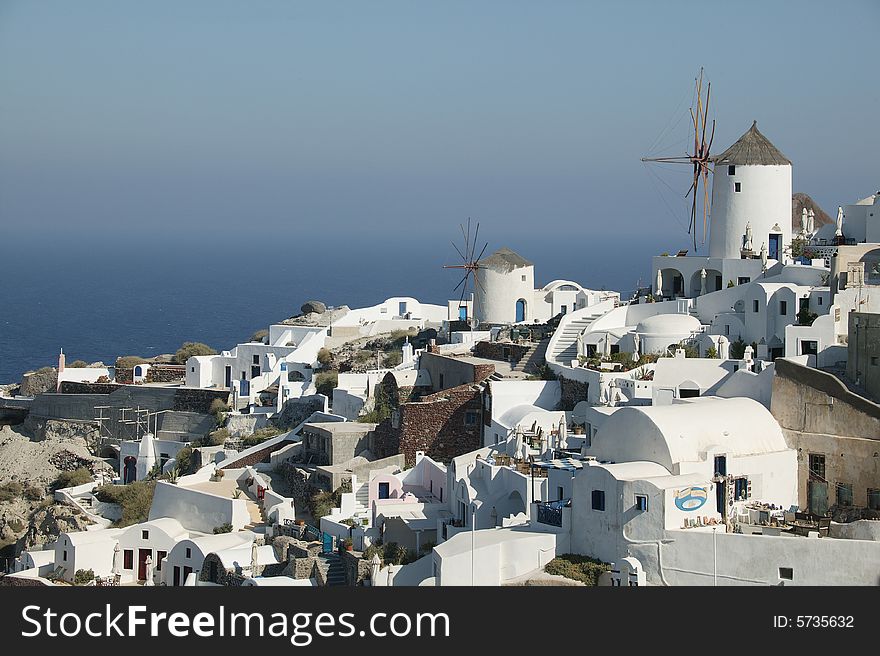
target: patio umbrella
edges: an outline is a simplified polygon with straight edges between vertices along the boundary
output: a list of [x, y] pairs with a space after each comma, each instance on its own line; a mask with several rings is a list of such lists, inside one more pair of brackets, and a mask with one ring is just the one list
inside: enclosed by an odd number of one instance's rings
[[610, 333], [606, 332], [603, 347], [603, 353], [605, 357], [610, 357], [611, 353]]
[[559, 422], [558, 437], [558, 448], [563, 450], [568, 448], [567, 435], [567, 425], [564, 417], [561, 417]]
[[637, 360], [640, 355], [640, 337], [638, 333], [633, 333], [634, 351], [634, 360]]
[[843, 211], [841, 205], [838, 208], [838, 213], [836, 221], [836, 228], [835, 237], [842, 237], [843, 235], [842, 231], [843, 219]]
[[379, 574], [381, 567], [381, 560], [378, 555], [379, 554], [375, 552], [371, 560], [370, 559], [371, 577], [372, 585], [377, 585], [379, 578]]
[[145, 586], [150, 586], [154, 585], [153, 578], [153, 563], [151, 555], [148, 554], [145, 561]]
[[805, 206], [802, 210], [801, 227], [801, 232], [805, 235], [808, 231], [807, 229], [808, 225], [808, 211]]
[[811, 208], [808, 213], [808, 234], [812, 234], [814, 230], [814, 210]]
[[523, 438], [523, 433], [521, 427], [517, 424], [515, 436], [516, 436], [514, 451], [514, 456], [518, 455], [521, 451], [524, 443]]
[[523, 443], [521, 447], [520, 454], [523, 461], [527, 461], [528, 459], [529, 453], [529, 449], [528, 444], [524, 443]]
[[701, 283], [700, 290], [700, 295], [706, 295], [706, 283], [707, 273], [704, 267], [700, 272]]
[[657, 275], [655, 283], [656, 287], [656, 293], [658, 297], [662, 295], [662, 270], [658, 269], [657, 271]]
[[609, 401], [609, 391], [607, 385], [602, 387], [600, 393], [599, 402], [604, 405], [607, 405]]
[[252, 544], [251, 553], [251, 576], [257, 576], [258, 560], [258, 546], [255, 540]]
[[120, 556], [121, 550], [119, 543], [117, 542], [114, 547], [113, 562], [111, 572], [114, 576], [120, 576], [121, 574]]
[[766, 272], [768, 255], [767, 251], [766, 244], [767, 243], [763, 242], [760, 251], [760, 256], [762, 264], [762, 270]]
[[751, 224], [750, 222], [747, 222], [745, 232], [745, 242], [744, 249], [748, 251], [753, 251], [753, 234]]

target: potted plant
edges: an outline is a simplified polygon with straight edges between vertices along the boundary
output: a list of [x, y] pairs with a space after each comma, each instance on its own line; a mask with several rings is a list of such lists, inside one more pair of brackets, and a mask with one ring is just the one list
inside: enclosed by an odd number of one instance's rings
[[343, 547], [348, 551], [353, 551], [353, 542], [351, 538], [345, 538], [343, 541]]

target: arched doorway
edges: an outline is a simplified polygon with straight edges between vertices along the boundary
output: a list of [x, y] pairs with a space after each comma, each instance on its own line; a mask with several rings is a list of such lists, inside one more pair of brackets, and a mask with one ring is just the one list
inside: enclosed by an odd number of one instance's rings
[[123, 482], [125, 484], [133, 483], [136, 479], [136, 465], [137, 459], [132, 456], [128, 456], [124, 459]]
[[515, 322], [519, 323], [526, 321], [526, 302], [523, 298], [516, 301], [516, 317]]

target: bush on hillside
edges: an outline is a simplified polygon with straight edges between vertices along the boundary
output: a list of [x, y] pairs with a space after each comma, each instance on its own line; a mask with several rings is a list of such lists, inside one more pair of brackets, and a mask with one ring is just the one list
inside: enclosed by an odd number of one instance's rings
[[99, 501], [120, 504], [122, 511], [122, 517], [113, 524], [114, 527], [124, 527], [146, 521], [148, 517], [154, 493], [156, 482], [140, 480], [126, 485], [104, 485], [99, 487], [95, 495]]
[[314, 381], [317, 392], [331, 398], [333, 394], [333, 389], [337, 387], [338, 383], [338, 372], [334, 371], [329, 371], [315, 374]]
[[147, 363], [148, 361], [144, 357], [133, 355], [128, 355], [117, 358], [115, 365], [119, 369], [129, 369], [139, 364]]
[[217, 353], [214, 349], [207, 345], [199, 342], [184, 342], [174, 355], [173, 362], [177, 364], [185, 364], [189, 358], [195, 356], [216, 355]]
[[589, 586], [597, 586], [601, 574], [611, 569], [610, 564], [594, 558], [577, 554], [563, 554], [550, 561], [544, 568], [547, 573], [563, 576], [567, 578], [582, 582]]
[[52, 489], [62, 489], [85, 484], [94, 481], [90, 470], [84, 467], [81, 467], [71, 471], [62, 471], [55, 480], [52, 485]]

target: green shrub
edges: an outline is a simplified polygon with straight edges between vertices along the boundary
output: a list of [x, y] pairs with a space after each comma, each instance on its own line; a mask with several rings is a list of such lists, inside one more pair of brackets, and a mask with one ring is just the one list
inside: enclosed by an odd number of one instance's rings
[[286, 431], [273, 425], [269, 425], [260, 429], [259, 429], [249, 436], [242, 438], [242, 446], [245, 448], [249, 448], [257, 445]]
[[197, 439], [191, 442], [191, 445], [195, 448], [213, 446], [222, 446], [231, 437], [227, 428], [220, 428], [201, 438]]
[[116, 527], [124, 527], [147, 520], [152, 502], [156, 481], [142, 480], [125, 485], [108, 485], [100, 486], [95, 495], [99, 501], [120, 504], [122, 511], [122, 517], [112, 524]]
[[199, 342], [184, 342], [174, 355], [173, 360], [176, 364], [185, 364], [189, 358], [195, 356], [216, 355], [217, 353], [214, 349], [207, 345]]
[[358, 421], [366, 423], [380, 423], [386, 419], [390, 418], [393, 409], [391, 401], [384, 385], [381, 384], [375, 387], [373, 409], [369, 412], [359, 417]]
[[127, 356], [122, 356], [117, 359], [115, 364], [116, 368], [123, 369], [128, 369], [132, 368], [138, 364], [141, 364], [149, 362], [145, 358], [134, 355], [129, 355]]
[[384, 367], [389, 368], [393, 368], [402, 363], [402, 351], [392, 351], [385, 354], [383, 364]]
[[742, 359], [744, 356], [746, 344], [741, 338], [736, 338], [738, 339], [730, 343], [729, 350], [729, 357], [732, 359]]
[[10, 481], [0, 487], [0, 502], [10, 501], [20, 497], [23, 491], [23, 486], [17, 481]]
[[318, 352], [316, 358], [319, 364], [324, 368], [329, 367], [333, 360], [333, 356], [331, 352], [326, 348], [321, 348]]
[[88, 367], [88, 363], [82, 360], [75, 360], [69, 364], [65, 364], [65, 368], [84, 368]]
[[330, 514], [332, 510], [340, 506], [341, 502], [341, 494], [351, 492], [351, 480], [343, 482], [334, 492], [319, 491], [311, 496], [309, 500], [309, 508], [312, 515], [316, 521], [325, 516]]
[[711, 346], [707, 349], [705, 357], [711, 359], [717, 358], [718, 354], [717, 349], [713, 346]]
[[92, 569], [79, 569], [75, 571], [74, 580], [74, 585], [84, 585], [89, 582], [93, 581], [96, 578]]
[[85, 484], [93, 481], [91, 472], [86, 467], [81, 467], [71, 471], [65, 471], [60, 473], [52, 485], [53, 489], [61, 489]]
[[7, 525], [12, 532], [18, 533], [24, 530], [25, 524], [20, 520], [16, 518], [12, 518], [7, 524]]
[[190, 473], [192, 466], [192, 446], [185, 446], [176, 454], [176, 468], [181, 476]]
[[232, 532], [233, 526], [229, 523], [224, 523], [224, 524], [217, 526], [213, 528], [213, 534], [219, 534], [228, 533]]
[[338, 383], [338, 373], [335, 371], [328, 371], [316, 374], [314, 378], [314, 382], [317, 392], [326, 396], [332, 397], [333, 389], [337, 387]]
[[24, 488], [22, 494], [25, 499], [31, 501], [37, 501], [41, 500], [45, 496], [44, 489], [40, 487], [33, 485], [27, 484]]
[[547, 573], [563, 576], [567, 578], [582, 582], [589, 586], [596, 586], [602, 573], [611, 569], [610, 564], [590, 557], [576, 554], [563, 554], [550, 561], [544, 568]]
[[209, 414], [218, 415], [216, 414], [228, 412], [229, 408], [227, 402], [222, 399], [216, 398], [212, 401], [209, 410]]

